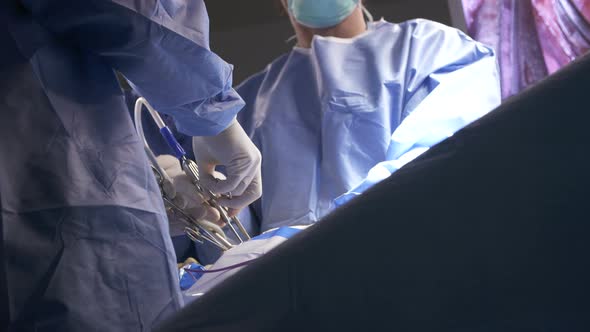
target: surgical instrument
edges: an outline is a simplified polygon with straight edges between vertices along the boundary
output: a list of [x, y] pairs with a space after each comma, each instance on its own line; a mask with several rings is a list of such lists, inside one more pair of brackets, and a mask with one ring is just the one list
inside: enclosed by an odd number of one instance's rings
[[[165, 171], [159, 167], [146, 139], [143, 130], [141, 119], [142, 106], [146, 106], [151, 116], [156, 123], [163, 137], [173, 151], [175, 157], [179, 159], [183, 170], [193, 183], [198, 194], [205, 198], [207, 204], [215, 209], [219, 212], [221, 219], [232, 231], [240, 243], [245, 242], [239, 232], [249, 241], [250, 236], [238, 218], [229, 216], [227, 208], [220, 205], [216, 200], [217, 196], [208, 189], [201, 185], [199, 170], [196, 163], [188, 158], [185, 151], [175, 138], [160, 116], [145, 98], [141, 97], [137, 99], [135, 106], [135, 118], [136, 128], [144, 143], [144, 147], [159, 181], [165, 203], [176, 212], [180, 213], [184, 218], [189, 217], [166, 196], [163, 186], [164, 182], [170, 180]], [[200, 226], [200, 230], [192, 227], [185, 230], [190, 239], [204, 238], [209, 241], [214, 240], [219, 240], [219, 237], [211, 238], [210, 234], [215, 236], [216, 232], [210, 233], [204, 227]], [[226, 243], [214, 243], [219, 247], [223, 246], [227, 247], [228, 242], [224, 239]], [[187, 218], [192, 226], [199, 225], [191, 218]]]

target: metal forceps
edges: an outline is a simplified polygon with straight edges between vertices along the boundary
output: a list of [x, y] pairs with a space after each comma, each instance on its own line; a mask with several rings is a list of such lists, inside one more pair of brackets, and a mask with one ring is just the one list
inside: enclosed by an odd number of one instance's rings
[[183, 156], [181, 160], [182, 167], [184, 171], [194, 184], [197, 190], [202, 196], [207, 198], [206, 203], [217, 210], [220, 214], [221, 218], [228, 226], [241, 244], [245, 241], [240, 235], [240, 231], [245, 237], [247, 241], [251, 238], [243, 225], [237, 217], [229, 217], [227, 208], [222, 206], [217, 202], [216, 197], [211, 191], [203, 187], [200, 183], [200, 177], [198, 168], [195, 162]]
[[215, 234], [208, 231], [176, 205], [166, 195], [163, 186], [166, 176], [163, 172], [157, 165], [156, 159], [145, 138], [141, 121], [141, 116], [142, 106], [146, 106], [150, 114], [160, 130], [162, 136], [173, 151], [175, 156], [178, 158], [186, 175], [190, 178], [198, 193], [206, 199], [205, 203], [214, 208], [219, 212], [222, 220], [232, 231], [241, 244], [244, 240], [238, 231], [239, 230], [247, 241], [251, 238], [243, 225], [237, 217], [229, 217], [227, 208], [222, 206], [217, 202], [216, 197], [209, 189], [205, 188], [201, 185], [198, 166], [194, 161], [187, 158], [186, 153], [159, 115], [147, 101], [141, 96], [136, 102], [134, 115], [136, 128], [144, 143], [146, 152], [153, 165], [152, 166], [160, 184], [160, 188], [166, 205], [182, 216], [183, 218], [188, 220], [191, 227], [187, 233], [191, 239], [203, 238], [209, 240], [218, 240], [223, 246], [231, 248], [231, 245], [224, 236], [223, 241], [216, 238]]
[[156, 178], [166, 209], [173, 212], [177, 218], [185, 223], [185, 227], [184, 230], [187, 235], [192, 241], [201, 243], [206, 241], [214, 245], [223, 251], [229, 250], [233, 245], [226, 239], [225, 234], [220, 234], [214, 230], [209, 230], [204, 226], [202, 225], [188, 214], [180, 207], [174, 203], [172, 199], [166, 194], [164, 187], [165, 177], [156, 167], [152, 166], [152, 169]]

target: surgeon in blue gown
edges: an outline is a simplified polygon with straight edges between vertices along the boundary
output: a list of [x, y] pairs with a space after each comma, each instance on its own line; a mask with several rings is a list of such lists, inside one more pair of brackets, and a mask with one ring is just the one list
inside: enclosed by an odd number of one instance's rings
[[119, 71], [157, 110], [175, 117], [177, 129], [186, 135], [199, 136], [201, 143], [211, 141], [218, 148], [209, 155], [212, 168], [217, 161], [236, 173], [211, 190], [232, 193], [235, 187], [243, 188], [234, 194], [242, 202], [256, 200], [260, 190], [243, 190], [259, 182], [259, 152], [233, 119], [244, 103], [232, 88], [232, 67], [209, 50], [208, 19], [203, 0], [2, 0], [0, 4], [0, 155], [0, 224], [2, 228], [2, 294], [7, 294], [8, 320], [0, 322], [0, 331], [147, 331], [182, 306], [175, 261], [162, 199], [141, 144], [134, 129], [113, 70]]
[[423, 19], [417, 19], [397, 24], [384, 21], [368, 22], [364, 19], [362, 3], [357, 0], [281, 0], [296, 33], [297, 45], [288, 53], [281, 56], [236, 88], [247, 104], [238, 119], [262, 153], [263, 197], [253, 206], [262, 231], [281, 226], [310, 224], [319, 220], [333, 209], [360, 194], [372, 185], [387, 177], [426, 150], [498, 106], [501, 100], [499, 78], [494, 51], [453, 28]]

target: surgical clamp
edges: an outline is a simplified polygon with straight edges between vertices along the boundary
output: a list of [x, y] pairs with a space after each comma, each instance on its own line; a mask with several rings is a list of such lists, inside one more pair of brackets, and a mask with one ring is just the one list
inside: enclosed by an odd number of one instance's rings
[[153, 171], [160, 189], [167, 211], [171, 211], [176, 215], [180, 214], [181, 218], [177, 218], [187, 224], [184, 230], [187, 235], [192, 241], [202, 243], [203, 239], [214, 245], [223, 251], [231, 249], [232, 245], [226, 238], [224, 234], [220, 234], [214, 230], [209, 230], [189, 215], [181, 208], [173, 202], [173, 201], [167, 194], [164, 187], [165, 179], [164, 175], [157, 168], [152, 166]]
[[[154, 170], [162, 186], [166, 177], [165, 171], [160, 169], [150, 148], [145, 138], [141, 121], [141, 114], [142, 106], [145, 105], [160, 130], [160, 132], [179, 160], [185, 173], [191, 180], [199, 194], [206, 199], [206, 203], [218, 211], [222, 220], [232, 231], [241, 244], [244, 240], [236, 228], [236, 226], [248, 241], [250, 236], [237, 216], [229, 217], [227, 208], [222, 206], [217, 202], [216, 197], [209, 189], [205, 188], [201, 185], [199, 171], [197, 164], [193, 161], [186, 157], [186, 153], [177, 141], [170, 130], [165, 124], [159, 115], [147, 101], [142, 96], [136, 101], [135, 110], [135, 119], [137, 130], [143, 140], [146, 151], [153, 165]], [[164, 200], [168, 206], [185, 217], [189, 215], [176, 206], [167, 198], [164, 195], [163, 187], [161, 187]], [[187, 233], [191, 239], [196, 238], [203, 235], [195, 231], [193, 227]], [[192, 218], [188, 220], [197, 225]], [[201, 232], [207, 229], [202, 228]]]

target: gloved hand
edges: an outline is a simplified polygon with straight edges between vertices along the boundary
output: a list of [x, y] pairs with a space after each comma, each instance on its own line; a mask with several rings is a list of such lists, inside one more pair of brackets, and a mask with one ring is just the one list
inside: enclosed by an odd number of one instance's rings
[[[168, 197], [178, 206], [202, 225], [208, 229], [212, 228], [223, 235], [223, 231], [219, 227], [211, 226], [211, 221], [220, 225], [224, 225], [220, 220], [219, 212], [216, 209], [204, 204], [204, 199], [195, 189], [195, 187], [189, 178], [183, 171], [179, 161], [174, 156], [168, 155], [162, 155], [157, 157], [158, 164], [167, 174], [170, 181], [164, 180], [163, 189]], [[182, 221], [176, 220], [173, 216], [169, 216], [170, 228], [170, 232], [171, 236], [181, 235], [184, 231], [185, 225]]]
[[[234, 119], [230, 126], [218, 135], [207, 137], [202, 136], [193, 138], [193, 148], [197, 164], [201, 174], [201, 183], [215, 194], [230, 194], [229, 198], [222, 197], [217, 200], [220, 205], [228, 207], [230, 216], [234, 216], [242, 209], [259, 198], [262, 194], [261, 171], [261, 155], [259, 151], [246, 134], [239, 123]], [[216, 165], [225, 165], [226, 175], [225, 179], [214, 176]]]

